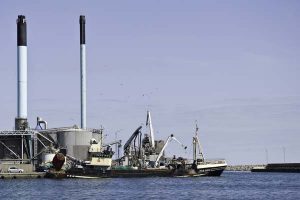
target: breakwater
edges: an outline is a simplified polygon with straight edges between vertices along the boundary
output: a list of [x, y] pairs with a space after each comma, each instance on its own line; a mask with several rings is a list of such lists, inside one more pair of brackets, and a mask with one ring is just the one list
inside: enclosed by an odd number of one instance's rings
[[279, 172], [296, 173], [300, 173], [300, 163], [271, 163], [273, 164], [269, 164], [264, 167], [256, 167], [251, 170], [253, 172]]
[[225, 170], [228, 171], [250, 171], [253, 169], [251, 168], [258, 167], [264, 167], [267, 165], [262, 165], [262, 164], [260, 165], [228, 165]]

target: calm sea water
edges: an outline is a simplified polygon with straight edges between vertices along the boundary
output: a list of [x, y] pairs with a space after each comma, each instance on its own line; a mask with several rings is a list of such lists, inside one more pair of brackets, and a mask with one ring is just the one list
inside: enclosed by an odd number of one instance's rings
[[261, 173], [239, 172], [224, 172], [221, 177], [206, 177], [184, 178], [143, 178], [111, 179], [70, 179], [60, 180], [40, 179], [20, 180], [22, 179], [8, 180], [0, 180], [0, 199], [86, 199], [294, 199], [300, 199], [300, 174], [292, 173]]

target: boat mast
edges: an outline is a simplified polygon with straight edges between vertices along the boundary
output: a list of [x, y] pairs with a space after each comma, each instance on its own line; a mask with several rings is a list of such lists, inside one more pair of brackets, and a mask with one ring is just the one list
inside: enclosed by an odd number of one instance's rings
[[151, 118], [150, 111], [147, 111], [147, 115], [146, 126], [149, 126], [150, 132], [150, 140], [152, 148], [155, 148], [154, 134], [152, 124]]
[[193, 152], [194, 160], [197, 160], [196, 150], [198, 146], [199, 156], [202, 162], [204, 162], [204, 157], [202, 151], [203, 153], [202, 149], [202, 145], [201, 147], [200, 141], [198, 135], [199, 127], [198, 129], [197, 120], [196, 122], [196, 126], [195, 137], [193, 137], [193, 150], [194, 150]]
[[197, 141], [195, 137], [193, 137], [193, 159], [196, 163], [197, 157]]

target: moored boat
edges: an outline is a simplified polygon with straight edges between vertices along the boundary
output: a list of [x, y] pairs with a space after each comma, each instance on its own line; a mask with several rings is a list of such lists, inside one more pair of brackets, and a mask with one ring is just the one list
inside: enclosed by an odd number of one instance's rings
[[218, 160], [210, 161], [204, 159], [203, 152], [198, 137], [198, 127], [196, 124], [196, 130], [195, 135], [193, 138], [193, 161], [181, 157], [177, 158], [176, 157], [170, 158], [165, 157], [164, 152], [169, 142], [176, 141], [185, 149], [187, 148], [171, 134], [166, 141], [158, 141], [154, 140], [154, 136], [150, 114], [148, 110], [146, 126], [149, 127], [150, 134], [144, 134], [143, 138], [141, 132], [142, 126], [138, 127], [133, 133], [123, 147], [124, 155], [113, 162], [112, 159], [113, 153], [109, 144], [106, 149], [94, 140], [91, 140], [91, 146], [89, 150], [89, 160], [74, 166], [67, 171], [68, 177], [75, 177], [92, 178], [96, 177], [107, 178], [121, 178], [144, 177], [188, 177], [211, 176], [220, 176], [227, 166], [226, 160]]
[[[227, 164], [225, 160], [211, 160], [209, 161], [204, 159], [202, 148], [198, 135], [199, 135], [198, 131], [199, 131], [198, 125], [196, 124], [195, 136], [193, 138], [193, 167], [197, 174], [205, 176], [220, 176], [227, 166]], [[198, 154], [197, 152], [198, 150]]]

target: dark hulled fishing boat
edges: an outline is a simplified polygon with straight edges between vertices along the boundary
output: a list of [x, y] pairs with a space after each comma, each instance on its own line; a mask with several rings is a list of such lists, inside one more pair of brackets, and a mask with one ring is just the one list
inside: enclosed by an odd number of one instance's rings
[[218, 160], [212, 161], [204, 160], [200, 143], [198, 137], [198, 129], [197, 125], [195, 135], [193, 138], [193, 161], [189, 161], [181, 157], [169, 159], [163, 156], [167, 145], [172, 141], [176, 141], [185, 149], [187, 148], [175, 138], [172, 133], [165, 142], [159, 141], [155, 141], [153, 131], [150, 112], [147, 112], [147, 120], [146, 124], [149, 129], [150, 134], [144, 134], [143, 139], [141, 131], [142, 126], [138, 127], [124, 145], [124, 156], [119, 159], [115, 160], [112, 166], [112, 157], [113, 153], [109, 145], [105, 150], [95, 142], [91, 142], [91, 147], [89, 151], [90, 156], [90, 160], [84, 162], [79, 165], [75, 165], [67, 171], [68, 176], [72, 177], [91, 178], [120, 178], [143, 177], [179, 177], [216, 176], [220, 176], [227, 165], [225, 160]]

